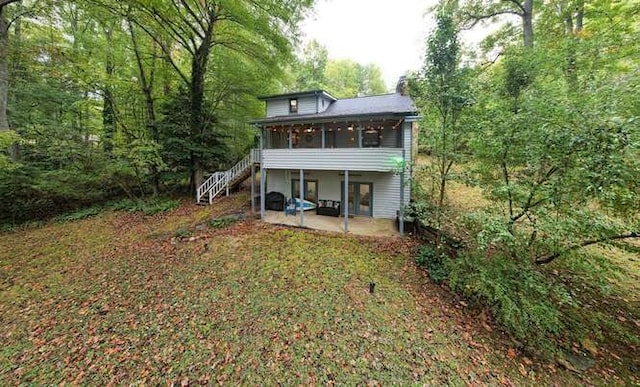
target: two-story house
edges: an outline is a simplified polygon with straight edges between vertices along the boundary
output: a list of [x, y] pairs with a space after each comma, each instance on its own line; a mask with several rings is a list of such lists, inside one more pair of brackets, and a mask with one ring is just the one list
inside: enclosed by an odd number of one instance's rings
[[264, 220], [267, 211], [265, 199], [267, 192], [280, 192], [287, 198], [301, 198], [320, 205], [336, 205], [344, 219], [344, 231], [348, 230], [348, 215], [393, 219], [402, 218], [403, 208], [410, 200], [409, 180], [411, 171], [410, 167], [417, 151], [417, 124], [416, 109], [411, 99], [405, 92], [405, 83], [402, 77], [395, 93], [346, 99], [338, 99], [323, 90], [316, 90], [260, 97], [266, 102], [266, 118], [254, 122], [260, 129], [261, 170], [260, 177], [260, 213]]

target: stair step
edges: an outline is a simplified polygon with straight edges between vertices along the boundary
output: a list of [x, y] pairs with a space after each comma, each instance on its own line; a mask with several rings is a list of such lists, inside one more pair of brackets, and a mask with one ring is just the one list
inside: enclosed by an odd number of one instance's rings
[[[211, 193], [212, 192], [217, 193], [212, 197], [216, 197], [229, 190], [233, 189], [247, 179], [250, 174], [250, 166], [251, 154], [226, 172], [227, 173], [217, 172], [210, 177], [202, 186], [198, 188], [198, 194], [200, 194], [200, 188], [204, 186], [205, 183], [208, 184], [208, 189], [197, 203], [199, 205], [209, 205], [209, 197], [207, 192]], [[232, 176], [234, 177], [225, 182], [225, 176]], [[210, 179], [215, 179], [213, 183], [209, 183]], [[226, 184], [220, 189], [222, 183]], [[213, 187], [217, 187], [214, 192]]]

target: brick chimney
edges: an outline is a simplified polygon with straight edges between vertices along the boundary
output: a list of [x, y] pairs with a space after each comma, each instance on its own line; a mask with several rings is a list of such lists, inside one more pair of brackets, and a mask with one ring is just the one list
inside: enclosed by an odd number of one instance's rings
[[396, 93], [398, 93], [402, 95], [406, 95], [407, 93], [407, 81], [406, 76], [401, 76], [398, 81], [396, 87]]

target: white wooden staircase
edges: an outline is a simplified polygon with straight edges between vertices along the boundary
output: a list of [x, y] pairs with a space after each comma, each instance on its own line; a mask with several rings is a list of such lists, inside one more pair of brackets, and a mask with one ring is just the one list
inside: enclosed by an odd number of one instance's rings
[[224, 192], [228, 195], [230, 190], [244, 181], [251, 175], [251, 164], [259, 162], [260, 151], [254, 148], [248, 155], [235, 165], [226, 171], [216, 172], [210, 175], [196, 190], [196, 202], [199, 204], [212, 204], [214, 199]]

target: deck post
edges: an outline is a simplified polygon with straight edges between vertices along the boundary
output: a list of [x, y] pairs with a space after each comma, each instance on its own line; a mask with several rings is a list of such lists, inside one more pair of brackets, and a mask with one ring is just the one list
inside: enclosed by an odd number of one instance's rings
[[288, 149], [292, 149], [293, 147], [293, 138], [292, 133], [293, 135], [292, 127], [289, 127], [288, 132]]
[[326, 146], [326, 137], [325, 124], [322, 124], [321, 127], [321, 147], [323, 150]]
[[230, 172], [229, 170], [225, 172], [225, 178], [226, 192], [226, 196], [229, 196], [230, 190]]
[[260, 170], [260, 209], [261, 219], [264, 220], [266, 216], [266, 200], [265, 196], [266, 186], [266, 178], [267, 172], [266, 168], [261, 167]]
[[348, 231], [348, 223], [349, 207], [348, 201], [349, 179], [349, 171], [345, 169], [344, 178], [344, 232], [347, 233]]
[[299, 188], [300, 204], [300, 227], [304, 227], [304, 169], [300, 169], [299, 185], [300, 189]]
[[255, 165], [254, 160], [251, 160], [251, 215], [255, 214]]
[[399, 232], [401, 236], [404, 236], [404, 213], [405, 191], [405, 159], [405, 148], [402, 151], [402, 162], [400, 174], [400, 196], [399, 219]]

